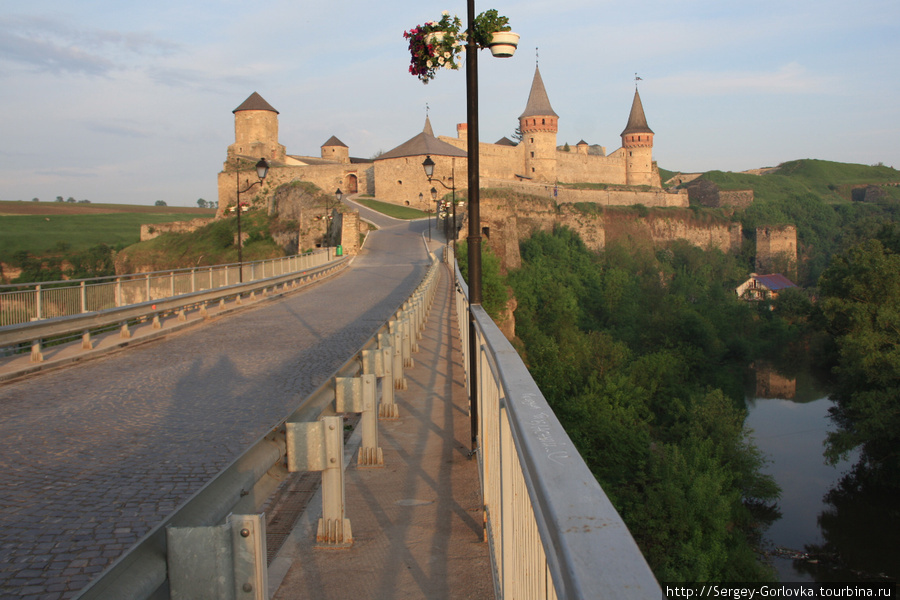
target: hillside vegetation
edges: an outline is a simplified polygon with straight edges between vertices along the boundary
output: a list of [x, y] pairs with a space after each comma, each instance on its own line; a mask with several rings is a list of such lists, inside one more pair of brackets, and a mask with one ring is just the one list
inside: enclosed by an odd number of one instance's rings
[[[715, 171], [706, 172], [700, 179], [712, 182], [722, 190], [753, 189], [755, 201], [747, 208], [736, 213], [748, 238], [754, 235], [756, 228], [775, 225], [795, 225], [797, 229], [799, 260], [797, 282], [807, 286], [814, 286], [833, 255], [845, 251], [867, 237], [884, 223], [896, 220], [900, 214], [900, 188], [886, 184], [900, 183], [900, 171], [886, 166], [870, 166], [806, 159], [784, 163], [774, 170], [761, 175]], [[853, 201], [853, 190], [876, 185], [879, 191], [876, 200]]]
[[140, 241], [140, 227], [144, 224], [180, 221], [203, 217], [213, 218], [215, 210], [194, 208], [160, 207], [108, 204], [79, 204], [36, 202], [14, 202], [2, 201], [0, 205], [0, 262], [11, 263], [16, 255], [25, 252], [34, 257], [60, 257], [64, 253], [83, 251], [100, 244], [112, 247], [123, 247]]
[[[238, 262], [237, 231], [237, 217], [216, 220], [196, 231], [189, 233], [165, 233], [155, 238], [128, 247], [118, 253], [115, 260], [117, 273], [142, 272], [146, 270], [160, 270], [234, 263]], [[272, 229], [279, 227], [279, 222], [260, 211], [253, 211], [245, 214], [242, 219], [242, 232], [245, 237], [242, 253], [245, 262], [285, 256], [284, 250], [272, 237]]]

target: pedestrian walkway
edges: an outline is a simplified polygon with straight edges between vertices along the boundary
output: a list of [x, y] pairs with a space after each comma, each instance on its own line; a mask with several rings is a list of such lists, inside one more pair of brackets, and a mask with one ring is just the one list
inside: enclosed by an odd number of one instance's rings
[[346, 517], [350, 520], [355, 543], [348, 549], [315, 548], [316, 524], [321, 511], [321, 495], [313, 500], [269, 568], [270, 593], [277, 600], [311, 597], [324, 600], [491, 599], [494, 595], [488, 547], [484, 540], [482, 504], [476, 459], [469, 457], [470, 426], [464, 371], [448, 270], [442, 267], [438, 291], [414, 358], [415, 366], [404, 370], [409, 389], [395, 393], [400, 409], [400, 419], [379, 421], [379, 441], [384, 453], [384, 468], [358, 468], [354, 456], [346, 468]]

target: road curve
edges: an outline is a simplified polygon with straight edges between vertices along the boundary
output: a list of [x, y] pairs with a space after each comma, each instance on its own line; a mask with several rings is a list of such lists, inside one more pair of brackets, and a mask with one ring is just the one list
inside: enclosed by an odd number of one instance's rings
[[423, 277], [429, 261], [421, 238], [427, 223], [398, 221], [354, 205], [378, 227], [347, 272], [312, 288], [119, 353], [0, 386], [0, 598], [70, 598], [149, 530], [285, 416], [355, 352], [390, 317]]

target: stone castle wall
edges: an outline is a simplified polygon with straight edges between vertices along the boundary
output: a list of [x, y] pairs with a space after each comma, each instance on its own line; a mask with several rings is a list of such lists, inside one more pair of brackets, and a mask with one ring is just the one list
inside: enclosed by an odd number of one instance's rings
[[566, 226], [577, 232], [588, 248], [597, 251], [602, 250], [609, 242], [626, 237], [646, 239], [648, 243], [661, 244], [682, 240], [704, 249], [714, 248], [726, 252], [739, 252], [742, 242], [741, 224], [728, 222], [718, 223], [698, 223], [693, 221], [689, 213], [640, 217], [636, 213], [620, 211], [584, 212], [569, 204], [557, 205], [551, 198], [531, 197], [511, 199], [494, 197], [487, 193], [482, 195], [482, 231], [484, 242], [500, 259], [504, 269], [514, 269], [520, 267], [519, 241], [527, 238], [537, 231], [551, 231], [557, 225]]
[[632, 206], [640, 204], [649, 207], [688, 207], [688, 193], [684, 190], [669, 192], [661, 189], [638, 187], [640, 188], [616, 187], [600, 190], [574, 189], [541, 183], [481, 178], [482, 188], [499, 188], [510, 189], [521, 193], [553, 199], [558, 203], [591, 203], [603, 206]]
[[145, 241], [153, 239], [164, 233], [174, 232], [175, 233], [189, 233], [197, 230], [211, 223], [213, 219], [203, 218], [199, 218], [186, 221], [179, 221], [168, 223], [142, 224], [140, 232], [140, 241]]
[[791, 276], [797, 264], [797, 244], [796, 227], [792, 225], [761, 227], [756, 230], [756, 271], [761, 274], [776, 272]]
[[[374, 167], [373, 163], [337, 164], [290, 166], [274, 166], [269, 169], [267, 176], [261, 185], [257, 185], [241, 195], [241, 202], [261, 203], [270, 199], [272, 194], [280, 185], [298, 180], [312, 182], [325, 193], [332, 194], [339, 188], [347, 194], [352, 190], [351, 179], [355, 179], [357, 190], [361, 193], [372, 193], [371, 186], [372, 176], [370, 172]], [[226, 170], [218, 173], [218, 182], [219, 202], [216, 217], [220, 219], [228, 208], [236, 203], [235, 172]], [[240, 174], [241, 190], [247, 189], [249, 183], [258, 181], [254, 171], [247, 171]]]

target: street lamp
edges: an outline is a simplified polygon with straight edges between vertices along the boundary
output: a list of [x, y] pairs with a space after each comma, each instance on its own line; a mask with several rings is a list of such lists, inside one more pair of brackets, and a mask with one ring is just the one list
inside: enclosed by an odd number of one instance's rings
[[343, 193], [340, 188], [337, 188], [334, 194], [336, 204], [332, 207], [326, 197], [325, 203], [326, 213], [324, 217], [326, 228], [324, 236], [324, 247], [330, 247], [330, 242], [329, 238], [331, 233], [332, 217], [331, 211], [335, 207], [342, 201]]
[[[451, 186], [445, 185], [441, 179], [433, 179], [435, 163], [428, 154], [422, 164], [425, 173], [430, 184], [436, 182], [440, 184], [446, 189], [452, 192], [453, 229], [455, 242], [457, 232], [456, 229], [456, 211], [455, 188], [455, 162], [451, 162]], [[437, 200], [437, 191], [433, 186], [431, 190], [432, 199]], [[446, 225], [447, 221], [445, 219], [445, 235], [447, 238], [447, 243], [449, 246], [449, 235], [447, 235], [447, 229]]]
[[266, 177], [269, 166], [265, 158], [261, 158], [255, 166], [258, 177], [258, 181], [251, 183], [248, 182], [248, 186], [243, 190], [240, 189], [240, 169], [236, 170], [236, 183], [237, 201], [236, 205], [237, 215], [238, 243], [239, 281], [243, 283], [242, 274], [243, 269], [242, 266], [243, 262], [242, 249], [242, 231], [240, 194], [248, 191], [257, 184], [261, 184]]

